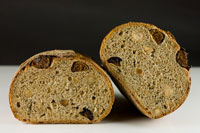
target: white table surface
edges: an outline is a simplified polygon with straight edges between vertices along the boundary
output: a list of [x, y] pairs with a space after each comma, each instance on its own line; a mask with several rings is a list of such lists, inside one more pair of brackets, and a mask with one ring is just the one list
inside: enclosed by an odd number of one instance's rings
[[16, 66], [0, 66], [0, 133], [36, 133], [40, 132], [49, 133], [55, 132], [62, 133], [62, 132], [69, 133], [109, 133], [113, 132], [116, 133], [121, 132], [126, 133], [130, 132], [135, 133], [143, 132], [154, 133], [160, 132], [165, 133], [173, 133], [171, 132], [177, 133], [181, 132], [182, 133], [186, 132], [191, 133], [200, 133], [200, 72], [200, 68], [194, 67], [191, 70], [192, 84], [189, 96], [183, 105], [177, 110], [173, 113], [169, 115], [162, 118], [156, 120], [152, 120], [146, 117], [141, 114], [129, 103], [127, 101], [119, 92], [116, 87], [114, 87], [116, 96], [115, 103], [113, 107], [112, 112], [104, 120], [99, 123], [95, 124], [44, 124], [40, 125], [23, 123], [14, 118], [9, 106], [8, 98], [9, 86], [12, 78], [14, 74], [18, 67]]

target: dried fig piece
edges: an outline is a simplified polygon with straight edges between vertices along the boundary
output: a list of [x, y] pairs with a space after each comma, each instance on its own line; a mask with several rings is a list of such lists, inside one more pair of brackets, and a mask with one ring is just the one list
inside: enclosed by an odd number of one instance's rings
[[94, 118], [93, 114], [90, 110], [85, 107], [84, 106], [83, 111], [80, 112], [81, 115], [86, 117], [90, 120], [93, 120]]
[[20, 102], [17, 102], [17, 107], [20, 107]]
[[182, 48], [177, 52], [176, 57], [176, 59], [180, 66], [186, 68], [188, 71], [190, 68], [190, 66], [188, 64], [188, 54], [184, 48]]
[[74, 72], [85, 71], [89, 69], [89, 66], [86, 64], [80, 61], [75, 61], [77, 62], [74, 62], [71, 68], [71, 71]]
[[112, 57], [107, 60], [109, 62], [107, 63], [112, 63], [118, 66], [122, 65], [119, 63], [123, 60], [121, 58], [117, 57]]
[[40, 55], [39, 57], [35, 59], [30, 63], [31, 65], [32, 66], [33, 66], [39, 69], [45, 69], [49, 67], [50, 67], [52, 61], [52, 57], [47, 55]]
[[161, 44], [163, 41], [165, 37], [165, 35], [163, 33], [156, 29], [152, 29], [151, 28], [150, 33], [153, 37], [153, 38], [156, 42], [157, 44]]
[[137, 68], [136, 71], [137, 74], [141, 75], [142, 73], [142, 69]]
[[61, 105], [66, 106], [68, 105], [68, 101], [66, 100], [61, 100], [60, 103]]

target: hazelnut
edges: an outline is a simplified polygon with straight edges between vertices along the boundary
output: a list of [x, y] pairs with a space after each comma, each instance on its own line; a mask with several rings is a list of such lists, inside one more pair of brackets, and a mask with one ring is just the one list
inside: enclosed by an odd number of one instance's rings
[[132, 35], [132, 40], [134, 41], [138, 41], [143, 40], [144, 36], [143, 34], [145, 33], [139, 32], [133, 32]]
[[31, 90], [25, 90], [24, 94], [26, 98], [28, 98], [32, 96], [33, 95]]
[[76, 84], [78, 83], [78, 79], [74, 77], [73, 79], [73, 83]]
[[169, 86], [165, 84], [163, 86], [164, 94], [166, 97], [170, 97], [173, 93], [173, 89]]
[[150, 53], [152, 53], [154, 51], [153, 48], [146, 46], [143, 47], [145, 52], [149, 54]]
[[165, 95], [166, 97], [170, 97], [173, 93], [173, 90], [169, 88], [165, 90]]
[[154, 112], [156, 116], [161, 114], [161, 110], [158, 108], [157, 107], [154, 111]]
[[94, 83], [96, 81], [96, 77], [92, 76], [94, 75], [89, 75], [87, 78], [87, 82], [90, 84]]
[[172, 101], [168, 101], [167, 103], [169, 107], [173, 107], [173, 102]]

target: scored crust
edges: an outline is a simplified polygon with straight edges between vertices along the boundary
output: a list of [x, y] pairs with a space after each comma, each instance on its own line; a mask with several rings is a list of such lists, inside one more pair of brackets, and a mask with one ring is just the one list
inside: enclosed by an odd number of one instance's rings
[[[107, 41], [109, 39], [123, 28], [135, 26], [135, 27], [139, 26], [144, 27], [148, 29], [155, 29], [163, 33], [168, 36], [175, 46], [174, 45], [175, 51], [180, 51], [181, 49], [177, 42], [176, 42], [175, 38], [169, 31], [165, 31], [160, 29], [153, 25], [144, 23], [136, 22], [128, 22], [130, 23], [123, 24], [119, 26], [116, 27], [109, 32], [103, 40], [100, 49], [100, 57], [102, 62], [106, 69], [110, 74], [112, 78], [124, 96], [126, 96], [142, 113], [150, 118], [151, 118], [155, 119], [160, 118], [174, 111], [180, 106], [181, 106], [187, 97], [189, 93], [191, 83], [191, 79], [189, 74], [189, 70], [190, 68], [187, 63], [187, 58], [188, 57], [184, 57], [185, 63], [184, 61], [182, 68], [183, 66], [186, 70], [186, 73], [188, 81], [187, 81], [189, 85], [188, 84], [188, 88], [183, 97], [176, 106], [165, 114], [161, 114], [158, 116], [153, 116], [153, 114], [149, 112], [147, 108], [144, 107], [144, 106], [136, 96], [134, 92], [130, 91], [131, 89], [120, 76], [114, 72], [113, 71], [109, 65], [109, 63], [116, 63], [115, 65], [119, 65], [115, 62], [114, 62], [111, 60], [107, 60], [105, 56], [105, 51], [104, 51], [107, 44], [108, 44]], [[187, 54], [184, 50], [184, 54], [187, 56]], [[119, 62], [119, 59], [118, 60]]]
[[[110, 112], [112, 108], [112, 106], [114, 102], [114, 91], [112, 87], [112, 85], [109, 79], [107, 74], [103, 71], [101, 67], [98, 65], [91, 59], [81, 54], [77, 53], [72, 50], [50, 50], [52, 51], [48, 51], [37, 54], [28, 59], [23, 63], [19, 66], [19, 68], [16, 73], [12, 80], [9, 91], [9, 99], [10, 107], [13, 113], [14, 117], [21, 121], [28, 123], [38, 124], [41, 123], [75, 123], [79, 124], [83, 123], [87, 124], [88, 123], [95, 123], [99, 122], [107, 116]], [[14, 106], [12, 102], [12, 93], [13, 85], [19, 74], [28, 69], [33, 62], [33, 60], [41, 56], [51, 56], [56, 57], [56, 59], [62, 60], [63, 58], [67, 58], [80, 59], [83, 61], [90, 63], [98, 72], [100, 74], [104, 77], [109, 87], [108, 87], [110, 90], [111, 96], [109, 104], [108, 109], [104, 111], [104, 113], [99, 118], [95, 120], [87, 121], [81, 120], [83, 121], [75, 120], [58, 120], [42, 121], [37, 121], [25, 120], [16, 114], [15, 110], [13, 106]], [[52, 59], [51, 63], [51, 67], [53, 65], [54, 61], [54, 59]], [[82, 69], [84, 68], [79, 68]]]

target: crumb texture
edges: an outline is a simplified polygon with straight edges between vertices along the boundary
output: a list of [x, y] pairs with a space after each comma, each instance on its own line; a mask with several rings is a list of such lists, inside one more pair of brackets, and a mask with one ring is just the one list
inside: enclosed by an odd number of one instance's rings
[[26, 66], [26, 68], [20, 71], [15, 78], [11, 86], [10, 91], [10, 103], [12, 107], [12, 110], [15, 115], [15, 117], [23, 121], [34, 123], [92, 123], [100, 121], [102, 119], [110, 112], [113, 101], [112, 87], [105, 74], [100, 71], [92, 62], [91, 60], [84, 60], [80, 58], [66, 57], [47, 56], [41, 55], [43, 56], [39, 56]]
[[187, 54], [180, 49], [180, 47], [173, 38], [171, 33], [163, 31], [152, 25], [140, 24], [129, 23], [124, 26], [119, 27], [110, 32], [108, 36], [104, 40], [102, 44], [100, 53], [102, 61], [108, 70], [114, 78], [116, 78], [123, 88], [121, 90], [127, 94], [127, 97], [131, 94], [134, 96], [130, 98], [141, 110], [142, 107], [142, 112], [148, 116], [152, 118], [158, 118], [163, 116], [173, 111], [179, 107], [187, 96], [189, 90], [190, 84], [187, 60]]

